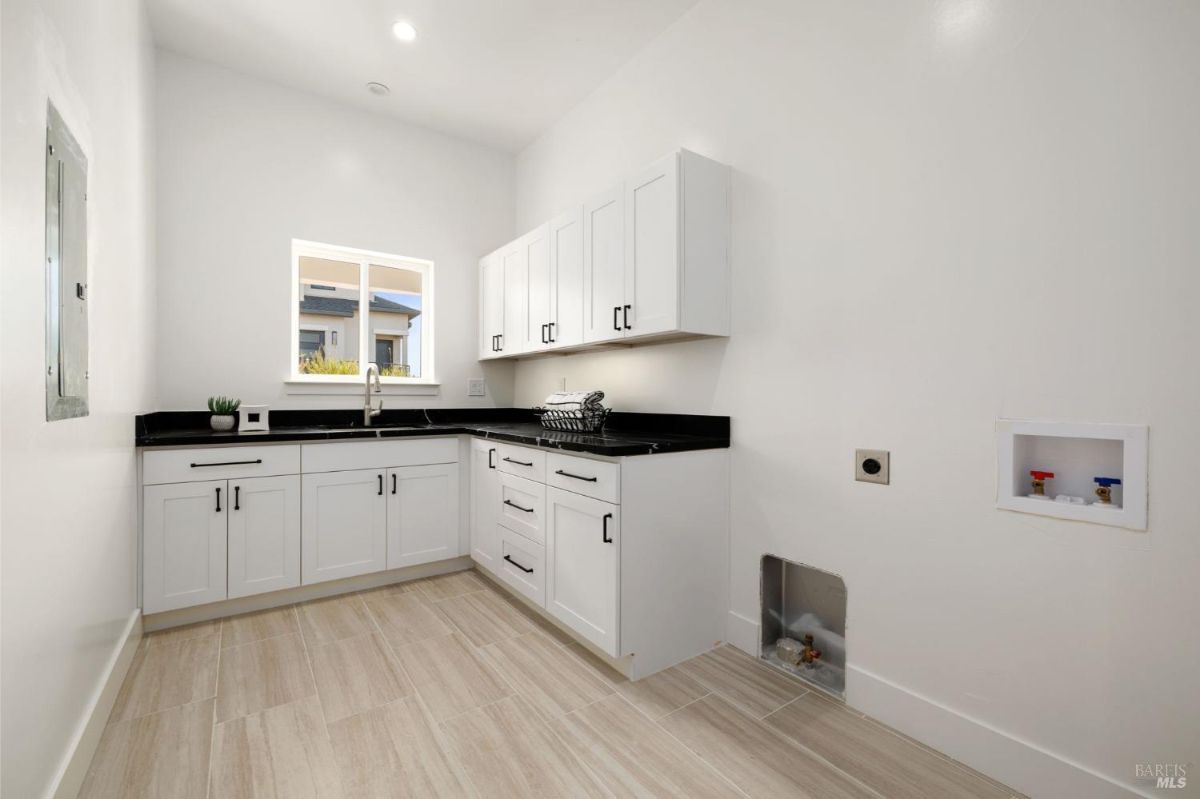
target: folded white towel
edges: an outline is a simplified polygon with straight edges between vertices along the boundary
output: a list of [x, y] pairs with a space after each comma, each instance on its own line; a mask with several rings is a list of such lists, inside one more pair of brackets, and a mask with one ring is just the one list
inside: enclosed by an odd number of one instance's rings
[[548, 409], [569, 411], [582, 410], [597, 410], [602, 407], [601, 402], [605, 395], [603, 391], [593, 390], [589, 391], [567, 392], [557, 392], [547, 397], [544, 404]]

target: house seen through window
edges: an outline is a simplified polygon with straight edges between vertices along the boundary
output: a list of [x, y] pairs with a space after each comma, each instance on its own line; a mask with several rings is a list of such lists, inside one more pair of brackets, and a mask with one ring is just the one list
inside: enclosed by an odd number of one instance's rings
[[433, 264], [427, 261], [295, 240], [293, 247], [294, 294], [293, 305], [293, 380], [342, 382], [360, 379], [371, 362], [377, 365], [385, 382], [432, 382], [431, 354], [432, 350], [431, 301]]

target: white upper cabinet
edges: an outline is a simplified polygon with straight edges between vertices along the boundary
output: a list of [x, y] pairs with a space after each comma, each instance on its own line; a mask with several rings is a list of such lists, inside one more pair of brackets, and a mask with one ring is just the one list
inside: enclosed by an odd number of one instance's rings
[[499, 342], [504, 330], [504, 272], [500, 251], [484, 257], [480, 263], [480, 359], [500, 357]]
[[550, 317], [547, 340], [552, 349], [577, 346], [583, 342], [583, 234], [582, 207], [578, 207], [548, 223], [551, 286], [550, 293]]
[[[666, 157], [501, 250], [504, 291], [481, 290], [481, 328], [490, 331], [501, 316], [504, 335], [485, 334], [483, 357], [505, 357], [621, 340], [649, 340], [701, 335], [729, 335], [730, 168], [683, 149]], [[481, 260], [481, 286], [494, 281], [494, 255]]]
[[584, 341], [589, 343], [609, 341], [625, 337], [621, 313], [625, 300], [624, 194], [623, 187], [619, 186], [585, 203], [583, 210], [584, 244], [583, 273]]

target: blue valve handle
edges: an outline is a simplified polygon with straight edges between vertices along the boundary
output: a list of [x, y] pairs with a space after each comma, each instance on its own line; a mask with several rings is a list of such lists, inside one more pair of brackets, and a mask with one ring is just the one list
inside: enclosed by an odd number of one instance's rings
[[1102, 487], [1110, 487], [1114, 485], [1119, 485], [1123, 482], [1119, 478], [1099, 477], [1094, 477], [1093, 479], [1095, 483]]

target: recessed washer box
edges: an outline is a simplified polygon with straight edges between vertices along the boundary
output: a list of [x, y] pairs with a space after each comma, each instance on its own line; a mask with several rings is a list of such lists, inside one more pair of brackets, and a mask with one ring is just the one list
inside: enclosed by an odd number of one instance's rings
[[[998, 471], [997, 508], [1137, 530], [1147, 530], [1148, 427], [1144, 425], [1036, 421], [1000, 419], [997, 423]], [[1095, 492], [1095, 477], [1115, 478], [1121, 481], [1114, 489], [1111, 506], [1099, 503]], [[1031, 471], [1054, 473], [1045, 482], [1045, 498], [1034, 498]], [[1058, 496], [1075, 497], [1075, 501], [1057, 501]]]

